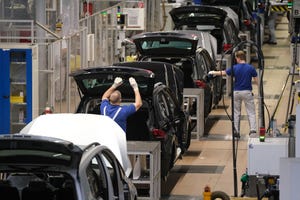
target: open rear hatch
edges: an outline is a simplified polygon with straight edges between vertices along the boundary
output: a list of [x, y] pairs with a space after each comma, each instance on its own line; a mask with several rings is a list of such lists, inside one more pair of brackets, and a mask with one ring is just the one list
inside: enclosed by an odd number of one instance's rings
[[177, 98], [179, 102], [179, 103], [183, 103], [181, 101], [183, 97], [183, 84], [182, 86], [183, 78], [183, 73], [180, 69], [173, 65], [169, 63], [164, 62], [152, 61], [151, 62], [145, 61], [138, 61], [134, 62], [128, 62], [116, 63], [112, 65], [121, 66], [127, 66], [139, 68], [148, 70], [152, 71], [155, 75], [155, 83], [160, 82], [161, 82], [167, 86], [173, 91]]
[[198, 39], [195, 35], [182, 33], [172, 32], [146, 32], [148, 33], [143, 33], [135, 35], [131, 38], [135, 44], [138, 52], [143, 56], [154, 56], [169, 57], [169, 56], [173, 57], [177, 55], [182, 57], [183, 56], [191, 56], [195, 54], [197, 46]]
[[200, 6], [185, 6], [179, 7], [172, 9], [169, 13], [171, 16], [176, 28], [180, 27], [185, 25], [189, 27], [193, 26], [202, 25], [209, 25], [217, 27], [223, 27], [224, 21], [227, 15], [227, 12], [219, 8], [211, 6], [206, 6], [202, 5]]
[[227, 6], [231, 8], [237, 13], [239, 13], [239, 9], [241, 9], [242, 5], [242, 1], [244, 0], [212, 0], [214, 1], [208, 0], [203, 0], [203, 4], [208, 5], [225, 6]]
[[154, 73], [149, 70], [123, 66], [106, 66], [104, 67], [97, 67], [85, 69], [81, 69], [77, 71], [70, 74], [75, 80], [80, 90], [84, 96], [95, 97], [101, 98], [102, 94], [112, 85], [116, 77], [120, 77], [123, 79], [123, 83], [118, 89], [122, 94], [122, 99], [129, 98], [134, 98], [134, 93], [130, 84], [128, 80], [130, 77], [134, 77], [137, 81], [140, 93], [142, 97], [152, 96], [154, 85]]
[[45, 137], [29, 135], [17, 134], [12, 134], [8, 135], [4, 135], [0, 136], [0, 167], [1, 169], [5, 168], [9, 166], [16, 167], [21, 166], [30, 168], [35, 167], [41, 169], [41, 167], [53, 167], [57, 168], [61, 167], [73, 169], [77, 168], [81, 159], [82, 151], [79, 147], [70, 142], [54, 138]]

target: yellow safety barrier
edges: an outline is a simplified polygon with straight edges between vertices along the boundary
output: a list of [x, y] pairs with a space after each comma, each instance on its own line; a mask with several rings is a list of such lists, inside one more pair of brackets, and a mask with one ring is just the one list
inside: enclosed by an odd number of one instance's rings
[[272, 5], [271, 7], [271, 11], [278, 12], [283, 12], [288, 11], [291, 9], [287, 6], [289, 5]]

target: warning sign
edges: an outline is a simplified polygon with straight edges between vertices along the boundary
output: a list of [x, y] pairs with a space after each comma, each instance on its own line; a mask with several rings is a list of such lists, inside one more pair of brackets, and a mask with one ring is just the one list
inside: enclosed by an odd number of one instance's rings
[[276, 12], [283, 12], [288, 11], [291, 9], [287, 6], [289, 5], [272, 5], [271, 7], [271, 11]]

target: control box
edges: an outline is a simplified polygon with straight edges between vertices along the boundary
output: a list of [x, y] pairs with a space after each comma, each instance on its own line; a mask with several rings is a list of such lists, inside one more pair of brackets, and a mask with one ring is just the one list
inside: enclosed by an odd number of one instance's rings
[[267, 137], [264, 142], [260, 142], [258, 138], [249, 138], [248, 143], [248, 174], [251, 175], [267, 174], [272, 175], [280, 175], [280, 158], [284, 157], [288, 157], [288, 143], [289, 137]]

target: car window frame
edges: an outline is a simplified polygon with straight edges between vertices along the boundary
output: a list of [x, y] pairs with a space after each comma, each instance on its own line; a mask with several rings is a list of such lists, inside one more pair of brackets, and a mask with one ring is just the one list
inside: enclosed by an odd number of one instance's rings
[[[118, 162], [111, 152], [107, 149], [103, 149], [102, 153], [101, 153], [100, 157], [102, 161], [102, 164], [106, 163], [106, 161], [110, 161], [106, 159], [109, 158], [111, 162], [108, 164], [112, 165], [112, 167], [114, 171], [114, 177], [113, 177], [108, 168], [105, 168], [109, 171], [110, 179], [112, 182], [113, 187], [113, 193], [115, 198], [116, 196], [119, 200], [123, 195], [123, 180], [122, 182], [122, 186], [120, 183], [121, 178], [119, 169], [120, 165], [119, 166]], [[104, 155], [108, 157], [106, 157], [104, 159]], [[115, 180], [112, 180], [113, 178]], [[115, 183], [113, 183], [113, 182], [117, 182]], [[116, 186], [117, 188], [114, 187]], [[108, 166], [104, 166], [106, 167]]]
[[[170, 115], [171, 111], [169, 109], [168, 103], [166, 100], [164, 89], [164, 86], [158, 86], [160, 87], [156, 89], [158, 90], [154, 92], [153, 96], [153, 100], [155, 111], [155, 113], [157, 117], [156, 119], [158, 124], [160, 128], [162, 128], [167, 125], [167, 126], [170, 124], [171, 120]], [[166, 112], [161, 112], [162, 110], [162, 102], [163, 104]], [[162, 100], [164, 101], [161, 101]]]
[[197, 49], [196, 54], [195, 64], [197, 73], [197, 77], [196, 80], [204, 80], [205, 76], [208, 73], [208, 69], [207, 64], [205, 60], [205, 57], [203, 57], [202, 48], [198, 48], [200, 49]]
[[226, 38], [230, 40], [226, 42], [231, 44], [235, 44], [239, 42], [237, 29], [232, 20], [232, 19], [227, 18], [229, 19], [224, 22], [224, 27], [226, 27], [226, 29], [224, 28], [226, 31], [225, 30]]
[[169, 109], [172, 115], [173, 120], [174, 119], [178, 119], [178, 118], [180, 115], [180, 109], [179, 104], [176, 98], [173, 94], [171, 90], [168, 88], [166, 88], [165, 93], [166, 98], [168, 103]]
[[[105, 176], [106, 185], [107, 189], [103, 192], [107, 193], [102, 196], [100, 195], [101, 191], [98, 191], [100, 193], [95, 193], [94, 189], [96, 183], [98, 186], [98, 190], [101, 188], [101, 182], [104, 180], [98, 175], [101, 174], [105, 175], [105, 170], [101, 163], [101, 161], [97, 155], [95, 155], [91, 160], [89, 164], [87, 165], [86, 170], [86, 175], [88, 182], [89, 187], [91, 194], [94, 199], [101, 199], [106, 200], [104, 199], [108, 198], [108, 190], [107, 179]], [[92, 182], [88, 181], [90, 180], [89, 177], [88, 176], [93, 176], [95, 177], [90, 177], [96, 179]], [[98, 172], [97, 174], [96, 170], [99, 169], [100, 173]], [[94, 174], [88, 174], [89, 171]], [[95, 162], [96, 160], [96, 164]]]
[[107, 195], [107, 199], [109, 199], [113, 198], [114, 194], [112, 190], [113, 185], [109, 175], [106, 166], [105, 168], [102, 162], [104, 162], [103, 161], [100, 156], [102, 152], [102, 150], [107, 147], [101, 146], [97, 146], [93, 148], [92, 148], [87, 151], [85, 151], [82, 157], [79, 167], [79, 171], [80, 185], [81, 185], [83, 198], [93, 199], [92, 193], [89, 184], [86, 172], [86, 170], [88, 166], [92, 161], [95, 157], [99, 160], [102, 166], [100, 166], [103, 171], [103, 173], [105, 176], [105, 178], [108, 190]]

